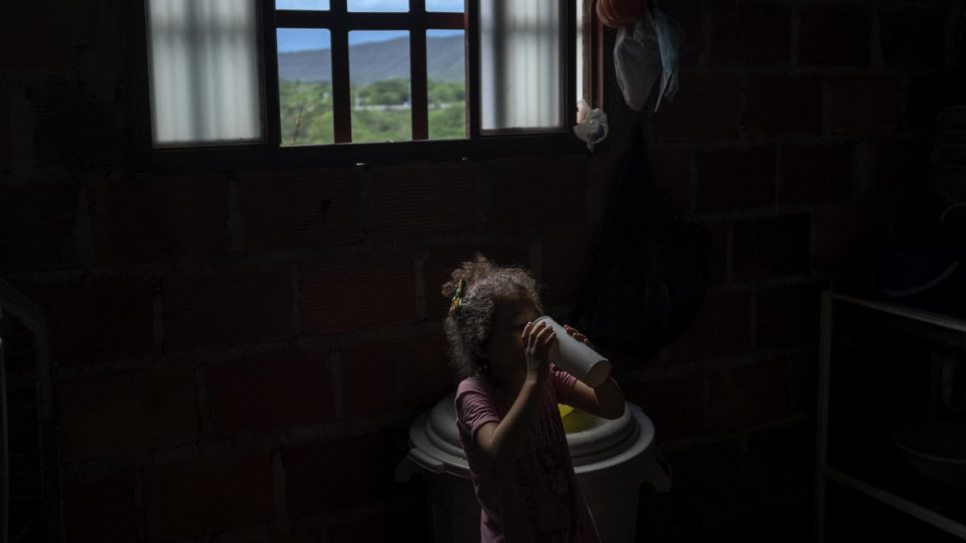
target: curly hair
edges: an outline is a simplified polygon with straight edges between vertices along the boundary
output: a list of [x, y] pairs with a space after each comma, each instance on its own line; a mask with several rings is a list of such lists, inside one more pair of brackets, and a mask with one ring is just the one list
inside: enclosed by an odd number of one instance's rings
[[454, 295], [461, 279], [465, 281], [465, 288], [459, 307], [444, 320], [444, 329], [449, 345], [450, 362], [461, 378], [472, 376], [485, 361], [477, 354], [490, 337], [497, 303], [511, 293], [522, 290], [532, 298], [538, 311], [542, 312], [537, 282], [529, 271], [518, 266], [499, 266], [478, 253], [474, 260], [466, 261], [452, 271], [450, 279], [442, 285], [442, 295], [450, 299]]

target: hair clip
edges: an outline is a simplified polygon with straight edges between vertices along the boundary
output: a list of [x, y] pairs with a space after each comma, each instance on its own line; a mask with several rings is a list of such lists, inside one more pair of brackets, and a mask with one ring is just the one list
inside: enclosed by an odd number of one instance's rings
[[452, 316], [455, 311], [460, 307], [465, 288], [465, 280], [460, 278], [456, 292], [453, 297], [449, 315]]

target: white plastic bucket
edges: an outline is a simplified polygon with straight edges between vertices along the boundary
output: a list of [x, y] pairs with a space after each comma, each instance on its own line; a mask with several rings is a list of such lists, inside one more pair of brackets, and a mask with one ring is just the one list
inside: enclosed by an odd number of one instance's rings
[[[641, 485], [649, 483], [659, 492], [670, 491], [671, 479], [669, 468], [657, 458], [653, 447], [654, 425], [638, 406], [627, 402], [624, 416], [615, 420], [607, 420], [577, 411], [567, 417], [577, 417], [568, 423], [567, 440], [577, 478], [594, 518], [603, 543], [630, 543], [634, 541], [637, 522], [638, 496]], [[476, 543], [480, 542], [479, 521], [480, 511], [469, 476], [468, 465], [459, 443], [456, 425], [455, 394], [451, 394], [439, 401], [434, 408], [421, 414], [410, 427], [410, 451], [396, 469], [396, 481], [406, 482], [416, 473], [425, 477], [432, 504], [432, 522], [437, 543]]]

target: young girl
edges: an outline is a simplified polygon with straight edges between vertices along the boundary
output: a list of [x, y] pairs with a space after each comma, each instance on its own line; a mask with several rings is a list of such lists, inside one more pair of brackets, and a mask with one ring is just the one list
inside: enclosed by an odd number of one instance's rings
[[[530, 273], [520, 268], [496, 266], [481, 255], [454, 270], [449, 281], [443, 285], [444, 295], [453, 297], [450, 312], [444, 323], [452, 360], [464, 378], [459, 385], [455, 401], [460, 441], [470, 467], [472, 481], [481, 507], [481, 538], [483, 542], [599, 542], [599, 536], [575, 475], [557, 403], [566, 404], [601, 417], [618, 418], [624, 413], [624, 400], [619, 385], [611, 378], [595, 390], [549, 363], [548, 353], [556, 338], [550, 326], [532, 324], [542, 311], [535, 281]], [[583, 334], [568, 326], [565, 330], [575, 338], [589, 344]]]

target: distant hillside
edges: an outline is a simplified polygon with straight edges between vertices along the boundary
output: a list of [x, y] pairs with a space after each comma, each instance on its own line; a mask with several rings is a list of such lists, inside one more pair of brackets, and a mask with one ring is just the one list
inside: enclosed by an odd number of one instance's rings
[[[379, 80], [393, 78], [409, 78], [408, 38], [398, 38], [389, 41], [359, 44], [350, 48], [351, 72], [351, 79], [367, 84]], [[464, 40], [461, 35], [443, 38], [427, 38], [427, 68], [429, 79], [436, 81], [464, 81]], [[327, 81], [331, 79], [331, 63], [328, 49], [279, 53], [279, 75], [281, 80]]]

